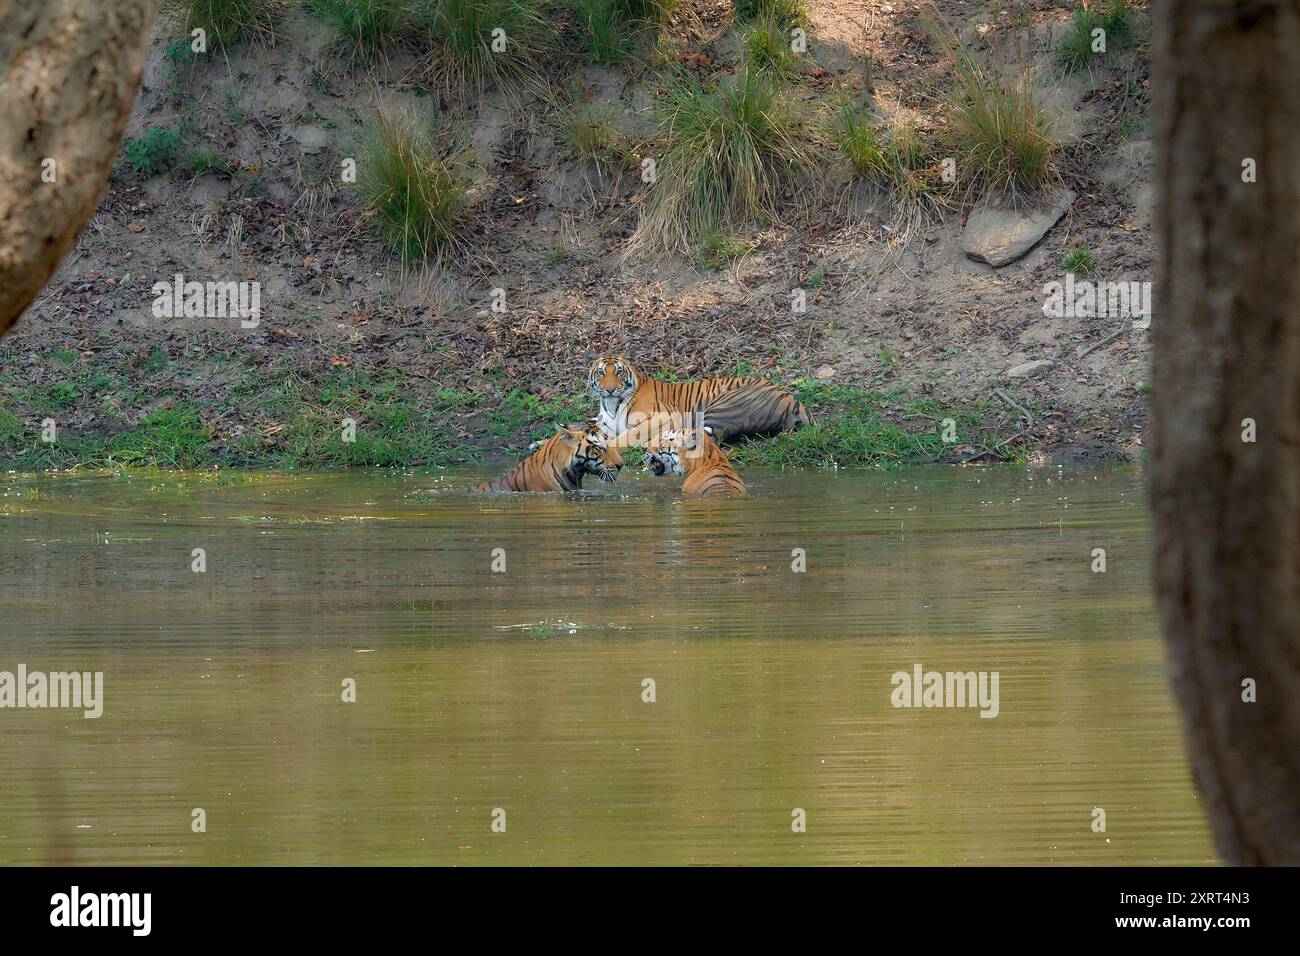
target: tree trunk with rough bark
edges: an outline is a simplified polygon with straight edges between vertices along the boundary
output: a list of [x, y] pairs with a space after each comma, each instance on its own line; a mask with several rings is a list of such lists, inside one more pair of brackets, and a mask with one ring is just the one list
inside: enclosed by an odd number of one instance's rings
[[1156, 289], [1151, 326], [1154, 342], [1152, 458], [1158, 596], [1173, 678], [1193, 767], [1221, 859], [1230, 864], [1300, 864], [1300, 0], [1158, 0], [1153, 11], [1153, 115], [1156, 125]]
[[0, 0], [0, 337], [35, 298], [74, 243], [102, 197], [138, 88], [157, 0]]

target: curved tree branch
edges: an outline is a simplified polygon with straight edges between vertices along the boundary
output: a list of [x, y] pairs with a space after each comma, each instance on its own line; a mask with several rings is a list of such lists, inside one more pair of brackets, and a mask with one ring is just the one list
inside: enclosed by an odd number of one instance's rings
[[36, 297], [74, 243], [102, 197], [138, 89], [157, 0], [0, 0], [0, 337]]

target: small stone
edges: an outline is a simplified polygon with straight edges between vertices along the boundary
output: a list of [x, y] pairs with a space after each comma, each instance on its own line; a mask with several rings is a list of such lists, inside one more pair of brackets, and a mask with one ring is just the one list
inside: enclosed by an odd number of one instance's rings
[[814, 377], [821, 381], [829, 381], [835, 376], [836, 371], [831, 365], [823, 365], [814, 372]]
[[313, 124], [309, 124], [295, 128], [291, 134], [293, 138], [298, 144], [302, 153], [310, 155], [321, 152], [330, 142], [329, 134], [323, 127]]
[[144, 226], [136, 222], [132, 222], [127, 225], [127, 228], [134, 233], [142, 233], [144, 230]]
[[1035, 377], [1054, 367], [1054, 363], [1049, 360], [1036, 360], [1017, 365], [1007, 370], [1004, 374], [1008, 379], [1022, 379]]

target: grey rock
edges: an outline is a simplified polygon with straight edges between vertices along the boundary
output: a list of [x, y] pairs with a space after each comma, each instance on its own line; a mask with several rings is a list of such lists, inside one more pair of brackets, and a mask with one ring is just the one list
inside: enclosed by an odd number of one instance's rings
[[995, 267], [1006, 265], [1024, 256], [1062, 216], [1077, 196], [1073, 191], [1059, 191], [1046, 198], [1044, 205], [1030, 209], [1012, 209], [991, 205], [981, 206], [970, 212], [960, 245], [965, 255]]
[[1036, 360], [1014, 366], [1005, 372], [1006, 377], [1013, 380], [1030, 378], [1040, 375], [1053, 367], [1054, 363], [1049, 360]]

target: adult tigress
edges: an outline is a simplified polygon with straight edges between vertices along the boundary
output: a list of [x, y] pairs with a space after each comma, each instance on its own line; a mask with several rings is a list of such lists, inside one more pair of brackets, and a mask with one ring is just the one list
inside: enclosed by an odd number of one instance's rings
[[815, 423], [811, 413], [788, 391], [766, 382], [759, 382], [726, 391], [705, 403], [699, 411], [700, 424], [719, 444], [740, 435], [769, 436]]
[[763, 383], [762, 379], [751, 377], [719, 377], [680, 383], [663, 382], [647, 376], [621, 356], [600, 357], [588, 371], [588, 384], [599, 400], [600, 408], [596, 421], [608, 437], [617, 439], [616, 446], [643, 445], [653, 436], [667, 429], [689, 423], [684, 416], [696, 414], [704, 404], [731, 389]]
[[678, 431], [668, 431], [652, 440], [646, 447], [646, 461], [651, 471], [658, 477], [668, 473], [685, 475], [682, 490], [684, 494], [696, 496], [747, 495], [747, 488], [731, 465], [726, 454], [707, 433], [700, 429], [691, 428]]
[[553, 492], [578, 490], [586, 474], [597, 475], [603, 482], [612, 483], [623, 465], [623, 460], [617, 449], [609, 445], [598, 426], [591, 424], [583, 427], [557, 426], [557, 433], [542, 443], [540, 447], [505, 476], [484, 483], [475, 488], [474, 492]]

